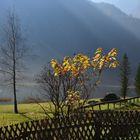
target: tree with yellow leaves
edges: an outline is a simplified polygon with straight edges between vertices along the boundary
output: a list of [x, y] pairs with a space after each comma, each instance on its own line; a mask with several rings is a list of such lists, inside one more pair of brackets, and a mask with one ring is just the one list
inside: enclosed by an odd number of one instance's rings
[[[95, 53], [92, 57], [88, 57], [87, 55], [82, 54], [78, 54], [73, 57], [67, 57], [69, 56], [64, 57], [63, 61], [59, 62], [58, 60], [54, 59], [53, 58], [50, 63], [52, 68], [46, 69], [46, 66], [40, 75], [38, 81], [42, 87], [44, 87], [45, 90], [49, 96], [49, 98], [52, 102], [54, 106], [55, 110], [55, 115], [57, 114], [66, 115], [71, 113], [69, 112], [73, 110], [72, 108], [76, 106], [77, 103], [81, 104], [79, 99], [84, 99], [82, 100], [83, 102], [81, 103], [85, 103], [86, 100], [92, 92], [95, 87], [100, 83], [100, 78], [103, 70], [105, 69], [112, 68], [116, 68], [119, 64], [117, 60], [118, 51], [114, 48], [108, 53], [106, 55], [102, 48], [98, 48]], [[65, 108], [68, 107], [68, 109]]]
[[78, 54], [76, 55], [72, 58], [68, 57], [64, 57], [64, 61], [59, 63], [56, 59], [52, 59], [51, 62], [52, 67], [54, 70], [54, 75], [56, 76], [65, 75], [66, 73], [70, 73], [71, 77], [75, 77], [80, 76], [80, 74], [85, 72], [89, 69], [93, 69], [95, 71], [101, 71], [105, 68], [116, 68], [118, 65], [119, 64], [116, 58], [117, 54], [118, 54], [117, 49], [113, 48], [106, 56], [102, 48], [98, 48], [95, 53], [95, 55], [91, 58], [90, 58], [87, 56], [82, 54]]

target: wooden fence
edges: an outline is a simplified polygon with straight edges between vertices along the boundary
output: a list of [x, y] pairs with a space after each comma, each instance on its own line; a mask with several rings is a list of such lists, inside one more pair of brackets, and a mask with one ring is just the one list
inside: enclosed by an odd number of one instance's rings
[[[116, 109], [116, 106], [119, 105], [119, 107], [123, 107], [123, 106], [128, 104], [129, 103], [135, 103], [133, 104], [138, 103], [140, 103], [140, 96], [135, 96], [137, 97], [134, 97], [123, 99], [112, 101], [98, 102], [90, 105], [86, 105], [83, 107], [81, 108], [85, 108], [94, 110], [94, 107], [98, 106], [99, 110], [102, 110], [102, 106], [107, 105], [106, 109], [109, 109], [107, 110], [112, 109]], [[113, 107], [110, 107], [110, 105], [113, 105]]]
[[51, 119], [47, 119], [27, 122], [0, 128], [0, 139], [3, 140], [140, 140], [140, 112], [138, 111], [93, 111], [91, 112], [86, 112], [75, 115], [68, 118]]

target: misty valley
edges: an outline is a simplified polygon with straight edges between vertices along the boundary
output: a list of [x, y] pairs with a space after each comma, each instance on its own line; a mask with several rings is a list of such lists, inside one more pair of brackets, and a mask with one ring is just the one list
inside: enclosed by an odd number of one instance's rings
[[123, 0], [27, 0], [0, 0], [0, 140], [20, 140], [24, 139], [31, 140], [94, 140], [116, 140], [129, 139], [140, 140], [140, 45], [140, 1]]

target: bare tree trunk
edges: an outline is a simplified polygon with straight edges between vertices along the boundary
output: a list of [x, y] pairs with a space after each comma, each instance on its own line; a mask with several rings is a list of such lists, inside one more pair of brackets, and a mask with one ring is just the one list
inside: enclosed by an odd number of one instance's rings
[[17, 113], [18, 113], [17, 103], [16, 90], [16, 84], [15, 83], [13, 84], [14, 88], [14, 112]]
[[16, 40], [17, 42], [16, 34], [15, 23], [14, 18], [14, 14], [13, 16], [13, 24], [11, 25], [12, 33], [12, 40], [13, 38], [12, 42], [12, 46], [13, 50], [12, 48], [13, 54], [13, 86], [14, 100], [14, 112], [17, 113], [18, 113], [17, 103], [16, 88]]
[[[19, 79], [22, 74], [22, 69], [24, 69], [24, 62], [21, 60], [25, 60], [23, 59], [26, 58], [27, 54], [27, 49], [24, 44], [24, 39], [22, 36], [20, 28], [20, 23], [19, 25], [18, 19], [14, 12], [11, 13], [10, 12], [7, 18], [7, 25], [4, 29], [4, 35], [5, 39], [6, 39], [4, 43], [0, 48], [0, 57], [1, 55], [0, 64], [0, 72], [2, 72], [6, 81], [10, 83], [8, 84], [11, 85], [13, 93], [14, 107], [14, 112], [17, 113], [18, 113], [17, 95], [17, 83]], [[6, 77], [5, 75], [6, 73]]]
[[13, 67], [13, 85], [14, 99], [14, 112], [17, 113], [18, 113], [17, 103], [16, 90], [16, 75], [15, 66], [15, 62], [14, 60]]

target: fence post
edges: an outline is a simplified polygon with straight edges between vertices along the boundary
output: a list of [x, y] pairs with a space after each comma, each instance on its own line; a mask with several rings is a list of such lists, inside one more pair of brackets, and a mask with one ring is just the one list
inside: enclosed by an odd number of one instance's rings
[[108, 104], [108, 111], [109, 109], [109, 102]]
[[137, 102], [139, 102], [139, 98], [137, 98]]
[[100, 140], [101, 130], [100, 132], [99, 122], [96, 122], [95, 125], [95, 131], [94, 140]]
[[99, 110], [101, 110], [101, 105], [99, 103]]
[[121, 100], [120, 102], [120, 108], [121, 106]]
[[135, 103], [135, 97], [133, 100], [133, 103]]
[[113, 106], [115, 110], [115, 103], [113, 103]]

